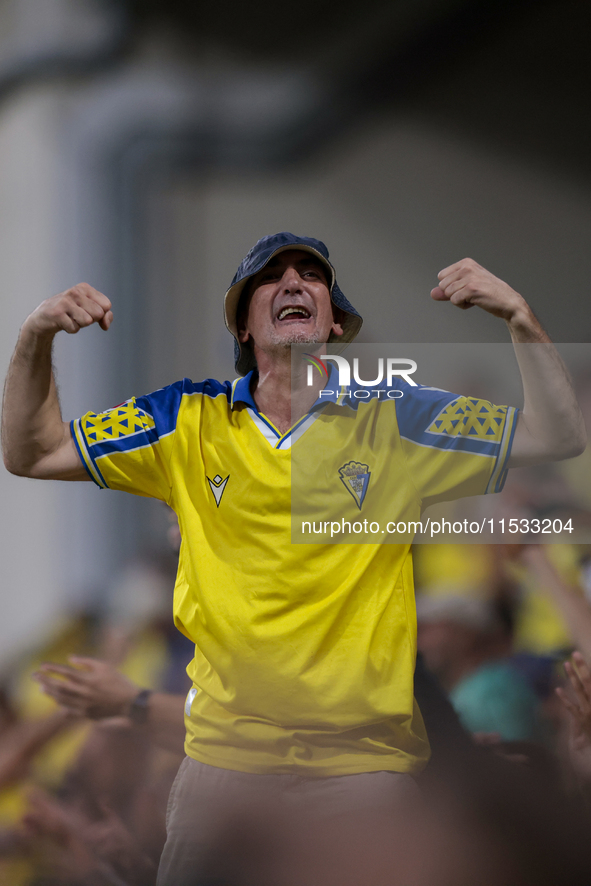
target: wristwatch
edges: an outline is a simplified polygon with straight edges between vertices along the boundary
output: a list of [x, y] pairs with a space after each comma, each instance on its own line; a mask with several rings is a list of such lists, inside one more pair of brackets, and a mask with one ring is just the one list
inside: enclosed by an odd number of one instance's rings
[[142, 725], [146, 723], [148, 715], [148, 710], [149, 698], [153, 691], [149, 689], [142, 689], [130, 704], [128, 711], [128, 716], [136, 725]]

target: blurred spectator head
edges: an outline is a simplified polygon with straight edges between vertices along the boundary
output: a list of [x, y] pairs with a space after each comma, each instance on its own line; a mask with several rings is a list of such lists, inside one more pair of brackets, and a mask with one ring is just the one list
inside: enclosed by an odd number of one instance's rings
[[487, 660], [504, 654], [509, 650], [511, 637], [508, 625], [493, 602], [459, 595], [452, 595], [443, 597], [422, 597], [417, 600], [418, 647], [424, 657], [427, 667], [448, 687], [454, 684], [458, 678]]

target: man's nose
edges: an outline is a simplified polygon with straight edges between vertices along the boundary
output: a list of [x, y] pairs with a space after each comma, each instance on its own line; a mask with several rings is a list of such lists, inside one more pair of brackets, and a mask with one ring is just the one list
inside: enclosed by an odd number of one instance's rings
[[285, 292], [290, 292], [299, 291], [301, 288], [302, 280], [295, 268], [287, 268], [283, 275], [281, 283]]

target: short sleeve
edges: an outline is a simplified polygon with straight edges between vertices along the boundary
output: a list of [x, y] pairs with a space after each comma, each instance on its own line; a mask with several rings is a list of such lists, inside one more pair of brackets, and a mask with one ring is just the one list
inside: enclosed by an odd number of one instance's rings
[[179, 409], [185, 382], [179, 382], [148, 395], [131, 399], [102, 413], [90, 412], [71, 422], [71, 432], [83, 463], [93, 481], [102, 488], [116, 489], [168, 501], [172, 487], [170, 463]]
[[398, 427], [411, 479], [425, 505], [467, 496], [500, 491], [504, 484], [518, 413], [514, 407], [495, 405], [486, 400], [460, 396], [434, 388], [417, 386], [405, 389], [404, 397], [397, 402]]

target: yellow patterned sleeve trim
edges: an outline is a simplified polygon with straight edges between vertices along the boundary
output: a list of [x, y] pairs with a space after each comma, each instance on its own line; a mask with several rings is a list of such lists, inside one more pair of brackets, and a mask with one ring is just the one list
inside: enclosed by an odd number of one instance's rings
[[427, 429], [428, 433], [477, 438], [489, 441], [499, 441], [502, 437], [507, 418], [508, 406], [495, 406], [488, 401], [474, 398], [461, 398], [450, 403], [443, 409]]
[[71, 432], [80, 457], [83, 464], [93, 481], [101, 488], [109, 488], [101, 473], [95, 465], [89, 453], [82, 425], [83, 418], [75, 420], [71, 422]]

